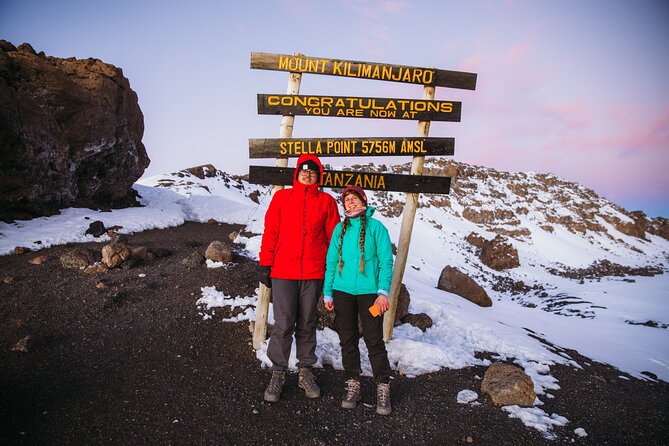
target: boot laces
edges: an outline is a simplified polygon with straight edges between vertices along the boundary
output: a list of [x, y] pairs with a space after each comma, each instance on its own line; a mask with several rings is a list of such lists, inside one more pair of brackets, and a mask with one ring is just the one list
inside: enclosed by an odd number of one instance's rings
[[311, 388], [316, 387], [315, 378], [314, 376], [309, 369], [301, 369], [299, 374], [299, 378], [302, 383], [304, 387]]
[[284, 377], [283, 373], [278, 371], [274, 371], [273, 370], [271, 379], [268, 387], [270, 392], [275, 393], [280, 392], [283, 385]]
[[356, 399], [360, 392], [360, 382], [357, 380], [352, 378], [346, 381], [347, 388], [346, 389], [346, 398], [347, 400], [351, 400]]
[[377, 389], [377, 395], [378, 405], [383, 406], [387, 406], [389, 401], [390, 393], [390, 387], [389, 383], [379, 383]]

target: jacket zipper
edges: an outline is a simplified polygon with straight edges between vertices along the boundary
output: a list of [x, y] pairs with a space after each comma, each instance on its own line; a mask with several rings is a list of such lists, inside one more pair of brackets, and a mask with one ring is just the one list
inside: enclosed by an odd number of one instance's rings
[[301, 245], [302, 243], [300, 254], [300, 280], [304, 280], [304, 252], [305, 246], [306, 228], [307, 196], [307, 191], [305, 187], [304, 201], [303, 205], [302, 226], [302, 238]]

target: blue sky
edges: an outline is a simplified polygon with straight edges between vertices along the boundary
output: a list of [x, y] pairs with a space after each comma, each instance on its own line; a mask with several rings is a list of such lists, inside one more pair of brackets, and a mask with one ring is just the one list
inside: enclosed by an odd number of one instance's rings
[[[247, 173], [249, 164], [273, 164], [248, 158], [248, 139], [278, 137], [280, 117], [257, 115], [256, 93], [285, 93], [288, 73], [248, 69], [251, 51], [288, 54], [296, 52], [314, 56], [476, 72], [479, 76], [476, 92], [437, 88], [436, 99], [463, 101], [461, 123], [431, 123], [430, 136], [456, 137], [455, 160], [510, 171], [550, 172], [582, 184], [630, 210], [642, 209], [650, 216], [669, 216], [669, 176], [664, 172], [669, 164], [669, 25], [669, 3], [657, 0], [511, 1], [322, 1], [294, 0], [240, 2], [190, 1], [57, 1], [3, 0], [0, 4], [0, 37], [17, 45], [25, 41], [50, 56], [86, 58], [94, 57], [122, 68], [137, 94], [145, 119], [144, 142], [152, 162], [144, 175], [155, 175], [209, 162], [230, 173]], [[294, 137], [415, 136], [417, 124], [413, 121], [296, 117]], [[300, 93], [417, 98], [422, 96], [422, 86], [304, 74]], [[338, 163], [371, 162], [371, 157], [334, 162]]]

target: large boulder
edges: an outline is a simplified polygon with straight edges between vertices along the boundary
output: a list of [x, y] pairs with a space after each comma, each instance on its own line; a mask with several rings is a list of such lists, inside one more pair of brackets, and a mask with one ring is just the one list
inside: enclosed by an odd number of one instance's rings
[[96, 59], [64, 59], [37, 54], [29, 44], [23, 44], [16, 48], [10, 43], [0, 39], [0, 190], [0, 218], [5, 220], [53, 214], [63, 207], [80, 206], [106, 209], [136, 204], [136, 194], [132, 188], [133, 183], [140, 178], [150, 161], [141, 141], [144, 129], [143, 118], [136, 95], [121, 69]]
[[437, 288], [460, 296], [482, 307], [488, 307], [492, 306], [492, 301], [486, 291], [471, 278], [454, 267], [446, 266], [442, 271], [438, 283]]

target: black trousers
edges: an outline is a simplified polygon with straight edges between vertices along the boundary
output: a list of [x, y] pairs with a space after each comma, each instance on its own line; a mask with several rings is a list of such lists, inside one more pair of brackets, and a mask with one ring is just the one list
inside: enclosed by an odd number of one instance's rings
[[336, 317], [335, 323], [340, 341], [344, 369], [349, 377], [358, 377], [361, 373], [359, 343], [360, 336], [358, 324], [358, 317], [360, 318], [365, 344], [367, 348], [375, 382], [380, 383], [388, 383], [391, 371], [383, 337], [383, 316], [373, 317], [367, 309], [374, 304], [377, 294], [353, 295], [339, 291], [333, 289], [333, 298]]

